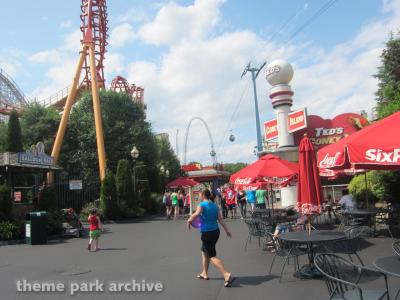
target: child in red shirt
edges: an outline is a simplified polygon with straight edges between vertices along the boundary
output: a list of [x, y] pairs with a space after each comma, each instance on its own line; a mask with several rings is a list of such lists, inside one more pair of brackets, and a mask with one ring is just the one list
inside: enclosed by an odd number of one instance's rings
[[231, 213], [231, 219], [236, 218], [236, 194], [234, 190], [230, 187], [225, 190], [226, 205], [228, 209]]
[[101, 235], [102, 224], [100, 219], [97, 213], [96, 209], [92, 209], [88, 218], [89, 226], [89, 237], [90, 237], [88, 246], [88, 250], [91, 251], [91, 246], [93, 242], [94, 239], [95, 241], [95, 251], [99, 251], [100, 249], [98, 244], [99, 242], [98, 240]]

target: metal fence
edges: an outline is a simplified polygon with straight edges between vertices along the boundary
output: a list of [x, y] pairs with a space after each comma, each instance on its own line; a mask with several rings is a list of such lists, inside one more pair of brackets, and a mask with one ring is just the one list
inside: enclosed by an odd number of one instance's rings
[[323, 192], [323, 196], [325, 201], [328, 197], [330, 194], [334, 202], [339, 201], [342, 196], [342, 191], [348, 188], [348, 185], [346, 184], [342, 184], [338, 185], [330, 185], [322, 186]]
[[82, 181], [82, 189], [70, 189], [70, 181], [80, 179], [64, 173], [59, 175], [55, 178], [54, 186], [58, 208], [72, 208], [78, 212], [88, 203], [100, 198], [100, 191], [101, 185], [99, 179], [94, 179], [90, 181]]

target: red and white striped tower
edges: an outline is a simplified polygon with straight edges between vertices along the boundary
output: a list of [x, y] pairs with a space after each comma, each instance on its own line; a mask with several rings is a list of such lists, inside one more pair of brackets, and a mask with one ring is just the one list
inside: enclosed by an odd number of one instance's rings
[[293, 68], [289, 63], [283, 60], [276, 60], [267, 65], [266, 78], [271, 85], [270, 94], [269, 96], [277, 117], [278, 133], [278, 144], [279, 148], [286, 147], [290, 147], [294, 146], [293, 134], [288, 132], [288, 115], [291, 111], [291, 107], [293, 102], [292, 97], [294, 93], [289, 84], [293, 77]]

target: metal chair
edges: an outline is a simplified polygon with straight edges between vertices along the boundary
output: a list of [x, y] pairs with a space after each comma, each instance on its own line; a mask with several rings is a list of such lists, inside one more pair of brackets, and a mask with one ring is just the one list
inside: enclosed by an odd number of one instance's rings
[[384, 228], [383, 229], [387, 230], [391, 238], [394, 239], [393, 235], [389, 227], [395, 224], [390, 216], [391, 211], [390, 209], [380, 208], [378, 212], [375, 217], [375, 232], [377, 226], [381, 226]]
[[[358, 299], [363, 300], [381, 300], [386, 296], [388, 300], [389, 300], [389, 294], [388, 289], [387, 276], [373, 269], [359, 266], [335, 254], [324, 253], [315, 255], [314, 264], [323, 276], [327, 286], [329, 294], [329, 299], [337, 299], [354, 300]], [[372, 275], [380, 277], [384, 277], [385, 285], [385, 289], [379, 290], [369, 290], [362, 288], [359, 284], [364, 278]]]
[[278, 237], [274, 237], [272, 233], [267, 233], [268, 238], [270, 243], [273, 247], [274, 256], [269, 269], [269, 274], [271, 274], [272, 268], [276, 258], [280, 256], [283, 260], [283, 263], [280, 274], [279, 282], [281, 282], [282, 277], [286, 264], [289, 264], [290, 259], [293, 259], [294, 263], [294, 273], [299, 269], [299, 264], [298, 257], [307, 253], [302, 251], [296, 247], [292, 247], [289, 245], [282, 242]]
[[324, 244], [325, 252], [329, 252], [348, 255], [351, 262], [353, 262], [352, 256], [355, 255], [362, 266], [365, 266], [361, 258], [357, 253], [358, 247], [358, 243], [361, 239], [364, 233], [365, 227], [361, 226], [362, 227], [352, 227], [348, 228], [344, 231], [346, 238], [345, 240], [341, 240], [325, 245]]
[[397, 241], [392, 244], [392, 248], [395, 254], [399, 256], [400, 256], [400, 240], [398, 241]]
[[252, 237], [257, 237], [258, 239], [259, 245], [260, 247], [260, 233], [258, 229], [257, 223], [255, 220], [251, 219], [245, 219], [244, 221], [245, 223], [248, 227], [249, 233], [247, 238], [245, 244], [244, 250], [247, 251], [247, 246], [248, 242], [251, 242]]

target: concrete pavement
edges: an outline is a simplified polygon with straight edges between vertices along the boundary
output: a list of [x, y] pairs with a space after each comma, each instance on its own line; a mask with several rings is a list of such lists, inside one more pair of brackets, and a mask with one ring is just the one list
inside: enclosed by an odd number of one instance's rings
[[[31, 246], [27, 245], [0, 246], [0, 299], [8, 300], [15, 299], [168, 299], [279, 299], [302, 299], [317, 300], [328, 299], [328, 293], [325, 284], [322, 280], [298, 280], [292, 276], [293, 266], [286, 266], [283, 283], [277, 282], [282, 260], [276, 260], [272, 276], [266, 274], [274, 254], [260, 250], [255, 239], [248, 247], [247, 252], [244, 251], [244, 243], [247, 236], [247, 229], [243, 221], [239, 219], [232, 220], [228, 219], [227, 223], [233, 234], [233, 239], [228, 239], [223, 231], [217, 247], [218, 256], [224, 260], [227, 267], [237, 279], [232, 288], [224, 288], [222, 277], [212, 265], [210, 271], [211, 280], [205, 281], [194, 277], [200, 270], [200, 235], [197, 230], [187, 231], [184, 220], [174, 221], [159, 217], [128, 224], [115, 224], [105, 225], [106, 231], [101, 238], [102, 251], [90, 253], [86, 250], [87, 239], [70, 239], [53, 241], [46, 245]], [[129, 283], [133, 280], [162, 283], [164, 288], [162, 292], [135, 293], [129, 292], [107, 292], [108, 285], [113, 282], [120, 283]], [[368, 241], [367, 246], [360, 254], [366, 264], [371, 265], [374, 258], [391, 254], [391, 239], [376, 238]], [[65, 287], [65, 292], [17, 292], [16, 280], [24, 280], [31, 283], [62, 283]], [[97, 279], [99, 283], [104, 283], [104, 292], [80, 292], [71, 297], [70, 292], [71, 285], [92, 283]], [[392, 294], [400, 283], [400, 279], [388, 278]], [[371, 282], [370, 286], [382, 286], [381, 282]]]

